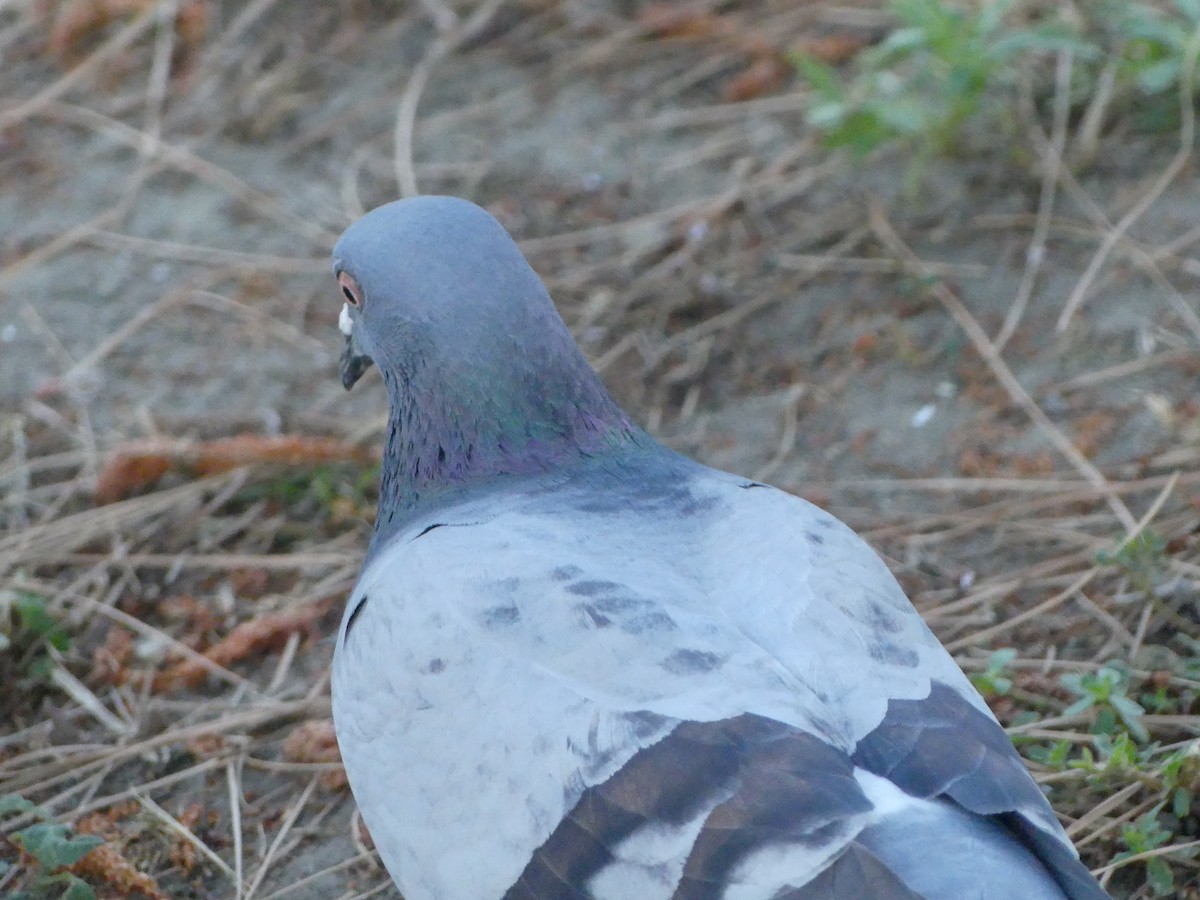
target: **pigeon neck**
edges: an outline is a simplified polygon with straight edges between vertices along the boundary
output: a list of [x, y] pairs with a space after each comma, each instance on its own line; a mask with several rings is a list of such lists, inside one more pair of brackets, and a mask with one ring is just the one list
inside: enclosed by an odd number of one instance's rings
[[616, 405], [587, 365], [573, 377], [523, 385], [498, 378], [496, 383], [448, 386], [443, 377], [422, 379], [419, 374], [405, 379], [383, 370], [389, 394], [389, 414], [375, 535], [401, 526], [417, 513], [470, 488], [508, 476], [526, 476], [563, 470], [582, 461], [653, 443]]

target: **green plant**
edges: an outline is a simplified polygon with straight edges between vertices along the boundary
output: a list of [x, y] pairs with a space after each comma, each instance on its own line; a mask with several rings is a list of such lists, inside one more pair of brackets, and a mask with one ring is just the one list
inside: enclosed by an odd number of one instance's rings
[[1194, 799], [1200, 792], [1200, 739], [1185, 747], [1174, 751], [1160, 763], [1159, 770], [1161, 776], [1164, 799], [1168, 801], [1173, 814], [1178, 818], [1186, 817], [1191, 813]]
[[1147, 96], [1171, 91], [1181, 78], [1189, 43], [1200, 24], [1200, 0], [1173, 0], [1178, 16], [1167, 14], [1162, 10], [1146, 4], [1125, 2], [1110, 5], [1115, 8], [1115, 25], [1127, 38], [1121, 58], [1122, 67], [1128, 78]]
[[[812, 56], [796, 55], [792, 62], [815, 90], [808, 112], [808, 122], [825, 135], [827, 143], [864, 155], [887, 143], [913, 144], [918, 151], [914, 170], [930, 157], [957, 151], [966, 123], [983, 115], [988, 118], [990, 134], [1014, 118], [1015, 87], [1047, 52], [1070, 51], [1075, 62], [1070, 102], [1078, 109], [1096, 100], [1101, 108], [1122, 108], [1141, 130], [1159, 130], [1179, 124], [1179, 89], [1200, 38], [1200, 0], [1173, 0], [1155, 5], [1127, 0], [1099, 0], [1079, 6], [1077, 14], [1057, 20], [1056, 10], [1022, 0], [893, 0], [888, 5], [898, 25], [881, 43], [859, 54], [848, 77]], [[1044, 96], [1049, 89], [1049, 78], [1034, 82], [1035, 95]]]
[[1179, 109], [1174, 96], [1186, 69], [1191, 44], [1200, 28], [1200, 0], [1174, 0], [1169, 10], [1144, 3], [1109, 0], [1097, 7], [1093, 14], [1099, 13], [1098, 25], [1116, 48], [1112, 55], [1119, 81], [1132, 89], [1142, 101], [1135, 106], [1135, 123], [1145, 129], [1161, 129], [1177, 125]]
[[1158, 686], [1153, 693], [1143, 692], [1139, 698], [1139, 702], [1142, 707], [1153, 714], [1169, 714], [1177, 712], [1179, 706], [1178, 699], [1169, 692], [1166, 686]]
[[[44, 810], [25, 798], [17, 795], [0, 797], [0, 817], [18, 814], [33, 813], [40, 821], [11, 833], [7, 839], [28, 858], [27, 873], [23, 889], [7, 895], [13, 900], [41, 900], [54, 897], [63, 900], [94, 900], [94, 891], [88, 884], [67, 869], [104, 842], [101, 838], [90, 835], [73, 835], [69, 826], [54, 822]], [[0, 860], [0, 876], [5, 875], [12, 865]]]
[[1166, 556], [1166, 541], [1150, 529], [1144, 529], [1121, 544], [1115, 552], [1101, 551], [1095, 555], [1097, 563], [1101, 565], [1112, 565], [1122, 569], [1129, 578], [1134, 588], [1149, 597], [1153, 597], [1163, 574], [1167, 571]]
[[1049, 745], [1030, 745], [1025, 747], [1024, 751], [1028, 758], [1035, 762], [1057, 771], [1063, 771], [1071, 767], [1071, 751], [1077, 746], [1068, 740], [1058, 740]]
[[1145, 709], [1127, 695], [1129, 687], [1129, 673], [1124, 667], [1116, 663], [1109, 663], [1094, 673], [1064, 675], [1061, 680], [1065, 687], [1077, 695], [1078, 699], [1063, 710], [1066, 716], [1076, 715], [1090, 709], [1096, 710], [1091, 730], [1096, 735], [1114, 735], [1122, 726], [1139, 744], [1149, 741], [1149, 735], [1141, 721]]
[[[1144, 872], [1144, 880], [1156, 896], [1171, 896], [1176, 889], [1172, 866], [1197, 855], [1193, 847], [1165, 853], [1160, 849], [1179, 839], [1189, 844], [1194, 836], [1185, 826], [1178, 835], [1173, 831], [1193, 813], [1196, 797], [1200, 790], [1200, 739], [1183, 745], [1164, 748], [1157, 743], [1138, 745], [1127, 731], [1117, 730], [1112, 734], [1093, 734], [1090, 746], [1073, 739], [1058, 740], [1050, 744], [1026, 745], [1023, 750], [1029, 758], [1056, 771], [1075, 771], [1085, 773], [1087, 788], [1075, 788], [1082, 794], [1105, 796], [1128, 785], [1137, 784], [1142, 793], [1139, 798], [1152, 805], [1151, 810], [1125, 826], [1119, 838], [1125, 849], [1111, 858], [1109, 862], [1132, 868], [1139, 865]], [[1133, 859], [1137, 855], [1158, 850], [1160, 854], [1144, 859]]]
[[1029, 758], [1056, 771], [1080, 770], [1102, 781], [1112, 775], [1123, 776], [1133, 771], [1139, 771], [1143, 765], [1137, 745], [1123, 732], [1119, 732], [1114, 736], [1096, 733], [1092, 738], [1092, 746], [1080, 745], [1068, 740], [1059, 740], [1048, 746], [1042, 745], [1029, 746], [1026, 751]]
[[268, 500], [291, 506], [303, 503], [312, 503], [318, 508], [327, 511], [341, 503], [352, 503], [358, 506], [365, 505], [376, 492], [379, 476], [378, 465], [366, 469], [337, 466], [319, 465], [306, 469], [286, 471], [264, 480], [250, 484], [236, 495], [240, 503], [249, 503]]
[[25, 677], [40, 682], [48, 680], [55, 663], [51, 654], [51, 649], [64, 653], [70, 647], [70, 637], [61, 624], [50, 612], [45, 598], [35, 594], [19, 591], [4, 591], [0, 597], [0, 653], [8, 654], [16, 663], [17, 669]]
[[1078, 54], [1095, 55], [1096, 49], [1070, 36], [1065, 30], [1048, 25], [1018, 29], [1005, 24], [1013, 0], [979, 4], [976, 11], [955, 8], [942, 0], [893, 0], [888, 6], [901, 25], [879, 44], [857, 57], [854, 77], [845, 85], [837, 71], [810, 56], [797, 55], [793, 62], [816, 90], [817, 98], [808, 109], [808, 119], [832, 146], [845, 146], [861, 156], [895, 139], [915, 143], [924, 155], [944, 154], [956, 148], [964, 124], [979, 113], [989, 98], [1012, 87], [1017, 70], [1016, 58], [1026, 53], [1072, 47]]
[[971, 676], [971, 680], [976, 689], [986, 698], [1008, 695], [1014, 685], [1006, 667], [1017, 657], [1017, 651], [1012, 648], [1003, 648], [992, 653], [988, 659], [987, 667], [984, 671]]
[[[1121, 839], [1127, 849], [1115, 855], [1112, 862], [1118, 863], [1133, 856], [1151, 851], [1168, 843], [1173, 838], [1173, 833], [1161, 825], [1160, 818], [1164, 804], [1160, 803], [1134, 821], [1123, 828]], [[1161, 855], [1144, 860], [1147, 880], [1156, 896], [1167, 896], [1173, 894], [1175, 888], [1173, 874], [1167, 862]]]

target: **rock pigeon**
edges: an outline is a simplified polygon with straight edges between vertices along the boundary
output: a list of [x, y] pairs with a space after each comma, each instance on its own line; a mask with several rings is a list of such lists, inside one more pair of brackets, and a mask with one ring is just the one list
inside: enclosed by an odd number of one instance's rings
[[334, 248], [334, 271], [343, 296], [341, 375], [348, 390], [373, 362], [388, 388], [389, 410], [377, 519], [365, 561], [337, 635], [331, 682], [336, 731], [352, 791], [384, 863], [407, 900], [656, 900], [1104, 898], [986, 704], [917, 614], [878, 555], [832, 514], [773, 487], [705, 467], [658, 444], [615, 404], [577, 347], [542, 284], [502, 225], [465, 199], [427, 196], [393, 202], [369, 212], [346, 231]]

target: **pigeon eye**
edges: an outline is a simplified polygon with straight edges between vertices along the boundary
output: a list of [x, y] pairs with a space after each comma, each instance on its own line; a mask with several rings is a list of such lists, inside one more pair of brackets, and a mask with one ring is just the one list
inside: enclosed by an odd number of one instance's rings
[[357, 307], [361, 307], [360, 290], [354, 279], [346, 273], [340, 273], [338, 276], [338, 282], [344, 297], [347, 303], [352, 306]]

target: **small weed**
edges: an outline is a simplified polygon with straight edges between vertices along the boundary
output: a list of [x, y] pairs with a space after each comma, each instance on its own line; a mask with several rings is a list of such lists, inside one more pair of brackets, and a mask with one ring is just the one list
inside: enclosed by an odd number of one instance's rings
[[1084, 106], [1096, 91], [1104, 68], [1114, 69], [1117, 104], [1131, 113], [1137, 127], [1153, 131], [1177, 124], [1179, 87], [1200, 34], [1200, 0], [1174, 0], [1168, 9], [1126, 0], [1104, 0], [1083, 6], [1083, 16], [1060, 21], [1034, 4], [1012, 0], [978, 3], [949, 0], [893, 0], [888, 6], [899, 24], [881, 43], [857, 56], [849, 79], [813, 57], [799, 55], [792, 61], [816, 92], [808, 111], [808, 122], [822, 133], [830, 146], [848, 148], [860, 157], [886, 144], [900, 143], [917, 148], [916, 170], [931, 158], [956, 152], [967, 122], [986, 117], [991, 135], [1015, 118], [1015, 85], [1047, 52], [1070, 51], [1079, 64], [1071, 94], [1077, 108]]
[[[1087, 773], [1089, 782], [1104, 793], [1134, 781], [1150, 792], [1149, 801], [1155, 804], [1150, 810], [1124, 827], [1120, 838], [1125, 850], [1116, 854], [1111, 861], [1117, 863], [1166, 845], [1176, 838], [1176, 830], [1191, 815], [1195, 797], [1200, 790], [1200, 741], [1165, 752], [1158, 744], [1139, 746], [1128, 732], [1119, 731], [1114, 734], [1094, 734], [1093, 747], [1083, 746], [1069, 740], [1061, 740], [1049, 745], [1027, 747], [1026, 754], [1035, 761], [1057, 771], [1078, 770]], [[1144, 866], [1145, 880], [1156, 896], [1172, 896], [1176, 886], [1170, 863], [1171, 855], [1165, 855], [1133, 861]], [[1184, 840], [1192, 839], [1185, 825]]]
[[[5, 839], [22, 852], [21, 865], [27, 869], [23, 889], [7, 895], [13, 900], [48, 900], [55, 897], [64, 900], [95, 900], [94, 891], [87, 883], [67, 870], [94, 849], [105, 842], [100, 838], [90, 835], [73, 835], [69, 826], [54, 822], [44, 810], [25, 798], [17, 795], [0, 797], [0, 817], [17, 814], [32, 813], [42, 821], [10, 833]], [[14, 865], [0, 860], [0, 875], [6, 874]]]
[[1150, 748], [1145, 752], [1140, 751], [1133, 739], [1125, 731], [1114, 734], [1098, 733], [1093, 737], [1093, 744], [1099, 756], [1098, 762], [1092, 755], [1090, 751], [1086, 751], [1074, 767], [1088, 770], [1094, 774], [1135, 772], [1151, 765], [1153, 754], [1156, 748]]
[[1048, 745], [1030, 745], [1025, 748], [1024, 752], [1031, 760], [1055, 771], [1064, 771], [1072, 767], [1072, 752], [1076, 746], [1072, 741], [1060, 740]]
[[1173, 752], [1160, 766], [1164, 795], [1169, 800], [1172, 813], [1181, 819], [1191, 814], [1194, 800], [1200, 793], [1200, 741], [1195, 741], [1186, 747]]
[[889, 6], [901, 25], [879, 44], [858, 56], [855, 76], [845, 85], [837, 71], [810, 57], [795, 56], [794, 63], [813, 85], [819, 99], [809, 107], [808, 122], [823, 132], [829, 145], [847, 147], [862, 156], [889, 142], [898, 141], [916, 144], [922, 157], [946, 154], [957, 148], [963, 126], [983, 109], [989, 100], [1015, 85], [1018, 57], [1029, 52], [1071, 47], [1081, 54], [1094, 55], [1097, 51], [1060, 28], [1047, 26], [1025, 29], [1012, 28], [1005, 21], [1013, 0], [981, 4], [977, 12], [957, 9], [942, 0], [892, 0]]
[[1118, 82], [1138, 99], [1133, 105], [1135, 126], [1152, 131], [1176, 127], [1180, 115], [1175, 96], [1186, 66], [1191, 44], [1200, 28], [1200, 0], [1173, 0], [1172, 9], [1157, 8], [1148, 4], [1123, 0], [1106, 0], [1095, 8], [1092, 13], [1098, 30], [1104, 34], [1114, 49], [1110, 58], [1115, 59]]
[[1166, 686], [1158, 686], [1153, 693], [1142, 693], [1139, 698], [1139, 703], [1144, 709], [1153, 714], [1173, 714], [1178, 712], [1180, 704], [1178, 698], [1170, 693]]
[[1123, 543], [1116, 552], [1110, 553], [1103, 551], [1097, 553], [1096, 560], [1099, 565], [1113, 565], [1124, 571], [1134, 588], [1148, 597], [1153, 597], [1164, 573], [1167, 571], [1165, 540], [1149, 529], [1145, 529]]
[[[1112, 862], [1116, 863], [1133, 856], [1153, 850], [1166, 844], [1172, 839], [1173, 833], [1161, 825], [1160, 818], [1164, 805], [1160, 803], [1131, 823], [1126, 825], [1122, 832], [1121, 839], [1127, 849], [1115, 855]], [[1156, 896], [1167, 896], [1173, 894], [1175, 886], [1173, 874], [1166, 860], [1160, 856], [1145, 860], [1145, 865], [1147, 881]]]
[[238, 494], [238, 500], [243, 503], [269, 500], [290, 507], [309, 505], [330, 515], [336, 522], [362, 514], [363, 510], [372, 505], [379, 478], [378, 466], [365, 470], [356, 467], [352, 473], [342, 467], [318, 466], [305, 471], [290, 471], [273, 478], [250, 485]]
[[1141, 719], [1145, 712], [1141, 705], [1127, 696], [1129, 685], [1129, 672], [1117, 663], [1109, 663], [1094, 673], [1062, 676], [1062, 683], [1079, 698], [1063, 711], [1066, 716], [1076, 715], [1090, 709], [1096, 710], [1091, 730], [1096, 735], [1113, 735], [1123, 728], [1139, 743], [1149, 742], [1149, 735]]
[[8, 655], [15, 663], [19, 680], [43, 683], [47, 681], [54, 664], [50, 648], [61, 652], [68, 651], [71, 638], [48, 608], [46, 599], [38, 595], [20, 591], [0, 591], [0, 654]]
[[992, 653], [989, 657], [987, 667], [984, 671], [971, 676], [972, 683], [985, 699], [1008, 695], [1014, 685], [1006, 667], [1017, 657], [1017, 650], [1010, 648], [1003, 648]]

